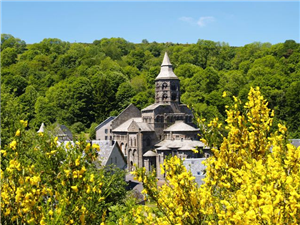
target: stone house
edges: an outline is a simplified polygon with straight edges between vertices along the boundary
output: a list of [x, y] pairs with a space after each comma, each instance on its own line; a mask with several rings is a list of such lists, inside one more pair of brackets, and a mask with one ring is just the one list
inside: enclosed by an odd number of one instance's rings
[[96, 140], [112, 140], [112, 128], [111, 126], [112, 122], [115, 118], [116, 117], [113, 116], [109, 117], [101, 123], [95, 128], [96, 132]]
[[[97, 168], [99, 168], [103, 166], [108, 166], [113, 165], [119, 168], [120, 169], [124, 170], [127, 168], [127, 164], [126, 160], [117, 143], [117, 142], [109, 140], [94, 140], [90, 142], [91, 146], [93, 144], [97, 144], [100, 148], [100, 149], [97, 153], [97, 158], [94, 162]], [[66, 148], [68, 144], [69, 145], [71, 146], [75, 146], [75, 145], [74, 141], [62, 141], [64, 142], [59, 142], [58, 141], [59, 145], [63, 145]]]
[[104, 166], [114, 165], [117, 167], [124, 170], [127, 166], [127, 163], [125, 158], [119, 147], [119, 146], [116, 141], [100, 140], [93, 140], [91, 144], [95, 144], [99, 145], [100, 149], [98, 153], [98, 160], [95, 161], [97, 167]]
[[206, 158], [188, 158], [183, 161], [183, 165], [187, 168], [187, 170], [191, 171], [192, 174], [195, 178], [195, 182], [199, 185], [203, 184], [204, 183], [203, 179], [205, 178], [205, 173], [206, 167], [203, 163], [204, 160], [206, 160]]

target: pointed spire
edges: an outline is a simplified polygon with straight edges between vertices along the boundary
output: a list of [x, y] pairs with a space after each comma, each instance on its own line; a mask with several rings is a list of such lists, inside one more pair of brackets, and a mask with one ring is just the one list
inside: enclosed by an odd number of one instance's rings
[[172, 67], [172, 65], [168, 56], [167, 52], [165, 52], [165, 53], [161, 67], [160, 73], [158, 75], [155, 80], [164, 79], [179, 79], [174, 73]]
[[37, 133], [43, 133], [45, 129], [45, 127], [44, 123], [42, 123], [39, 130], [38, 129]]
[[167, 52], [165, 52], [165, 53], [161, 67], [162, 66], [172, 66], [172, 65], [168, 56]]

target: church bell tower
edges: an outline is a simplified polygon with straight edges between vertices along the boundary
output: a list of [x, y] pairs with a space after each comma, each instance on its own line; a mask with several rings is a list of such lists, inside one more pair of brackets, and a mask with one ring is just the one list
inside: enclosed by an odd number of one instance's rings
[[180, 104], [180, 81], [178, 77], [174, 74], [173, 70], [172, 65], [168, 56], [167, 52], [166, 52], [162, 63], [160, 72], [158, 76], [156, 77], [155, 82], [155, 103], [164, 104]]

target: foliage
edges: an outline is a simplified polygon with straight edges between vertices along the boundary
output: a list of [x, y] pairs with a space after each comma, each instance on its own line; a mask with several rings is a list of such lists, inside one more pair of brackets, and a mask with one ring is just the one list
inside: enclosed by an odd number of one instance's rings
[[117, 115], [131, 102], [142, 108], [152, 103], [154, 99], [154, 86], [155, 78], [158, 74], [164, 53], [167, 51], [174, 68], [175, 74], [180, 78], [182, 102], [188, 105], [198, 114], [210, 119], [218, 116], [223, 123], [226, 115], [224, 110], [226, 104], [232, 102], [231, 98], [221, 99], [221, 92], [226, 91], [229, 97], [233, 95], [238, 96], [242, 102], [246, 101], [250, 86], [260, 86], [262, 93], [275, 111], [276, 121], [285, 122], [292, 136], [299, 137], [299, 117], [296, 112], [300, 111], [294, 91], [300, 76], [300, 45], [291, 39], [281, 43], [275, 44], [255, 42], [239, 47], [228, 46], [228, 44], [206, 40], [199, 40], [196, 44], [151, 43], [145, 40], [139, 44], [133, 44], [121, 38], [105, 38], [89, 43], [71, 43], [55, 38], [46, 38], [39, 43], [27, 44], [20, 39], [8, 34], [1, 34], [1, 76], [2, 82], [9, 91], [15, 95], [15, 101], [21, 104], [19, 113], [26, 114], [30, 128], [38, 129], [41, 122], [50, 123], [57, 121], [68, 126], [78, 122], [82, 123], [87, 130], [93, 122], [99, 123], [104, 120], [110, 115]]
[[73, 144], [69, 142], [65, 145], [58, 142], [57, 137], [53, 139], [49, 134], [49, 131], [37, 134], [30, 131], [26, 131], [27, 121], [20, 120], [21, 125], [15, 133], [13, 140], [1, 149], [1, 218], [2, 224], [104, 224], [107, 215], [110, 207], [122, 201], [126, 194], [124, 177], [124, 173], [114, 168], [96, 168], [94, 162], [97, 156], [97, 151], [101, 151], [98, 145], [92, 145], [82, 140], [77, 141]]
[[[17, 129], [19, 120], [25, 117], [25, 115], [22, 108], [22, 105], [17, 97], [12, 93], [10, 93], [8, 88], [3, 84], [1, 84], [1, 146], [4, 146], [9, 143], [10, 139], [14, 136], [15, 130]], [[15, 112], [20, 112], [18, 113]]]
[[[227, 117], [225, 125], [216, 118], [205, 125], [202, 118], [198, 120], [203, 129], [204, 139], [201, 140], [211, 147], [213, 156], [205, 161], [206, 169], [206, 176], [203, 184], [199, 187], [191, 181], [195, 178], [184, 167], [181, 162], [176, 156], [166, 160], [161, 168], [165, 174], [166, 182], [162, 187], [157, 187], [157, 180], [154, 173], [146, 174], [144, 167], [135, 171], [136, 179], [144, 183], [144, 193], [156, 202], [157, 208], [142, 207], [138, 210], [134, 209], [132, 213], [135, 217], [135, 224], [263, 224], [300, 224], [300, 172], [300, 147], [296, 148], [287, 141], [287, 128], [280, 123], [276, 132], [271, 131], [274, 116], [274, 112], [267, 107], [268, 103], [263, 97], [258, 89], [251, 88], [248, 97], [248, 101], [244, 104], [237, 98], [233, 96], [234, 102], [226, 111]], [[223, 136], [222, 129], [227, 130], [227, 135]], [[225, 92], [222, 97], [227, 97]]]
[[[165, 183], [162, 187], [158, 187], [157, 184], [156, 172], [154, 169], [151, 174], [147, 174], [145, 168], [138, 168], [136, 171], [132, 172], [137, 180], [143, 183], [144, 190], [141, 192], [144, 194], [157, 204], [155, 208], [147, 206], [134, 208], [131, 213], [135, 218], [135, 224], [201, 224], [204, 220], [203, 214], [201, 214], [201, 209], [199, 204], [200, 200], [199, 189], [198, 185], [194, 181], [195, 177], [193, 177], [190, 171], [187, 171], [186, 167], [182, 164], [182, 160], [175, 156], [168, 159], [167, 158], [162, 166], [161, 164], [162, 174], [165, 174]], [[126, 217], [124, 220], [126, 224]]]

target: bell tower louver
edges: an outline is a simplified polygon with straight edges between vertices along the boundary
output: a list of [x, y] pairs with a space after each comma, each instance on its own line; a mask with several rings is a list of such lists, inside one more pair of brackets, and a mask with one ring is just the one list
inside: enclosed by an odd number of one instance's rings
[[180, 81], [178, 77], [174, 74], [172, 65], [168, 56], [167, 52], [165, 52], [164, 58], [162, 63], [160, 72], [156, 78], [155, 81], [155, 103], [172, 104], [170, 103], [180, 104]]

